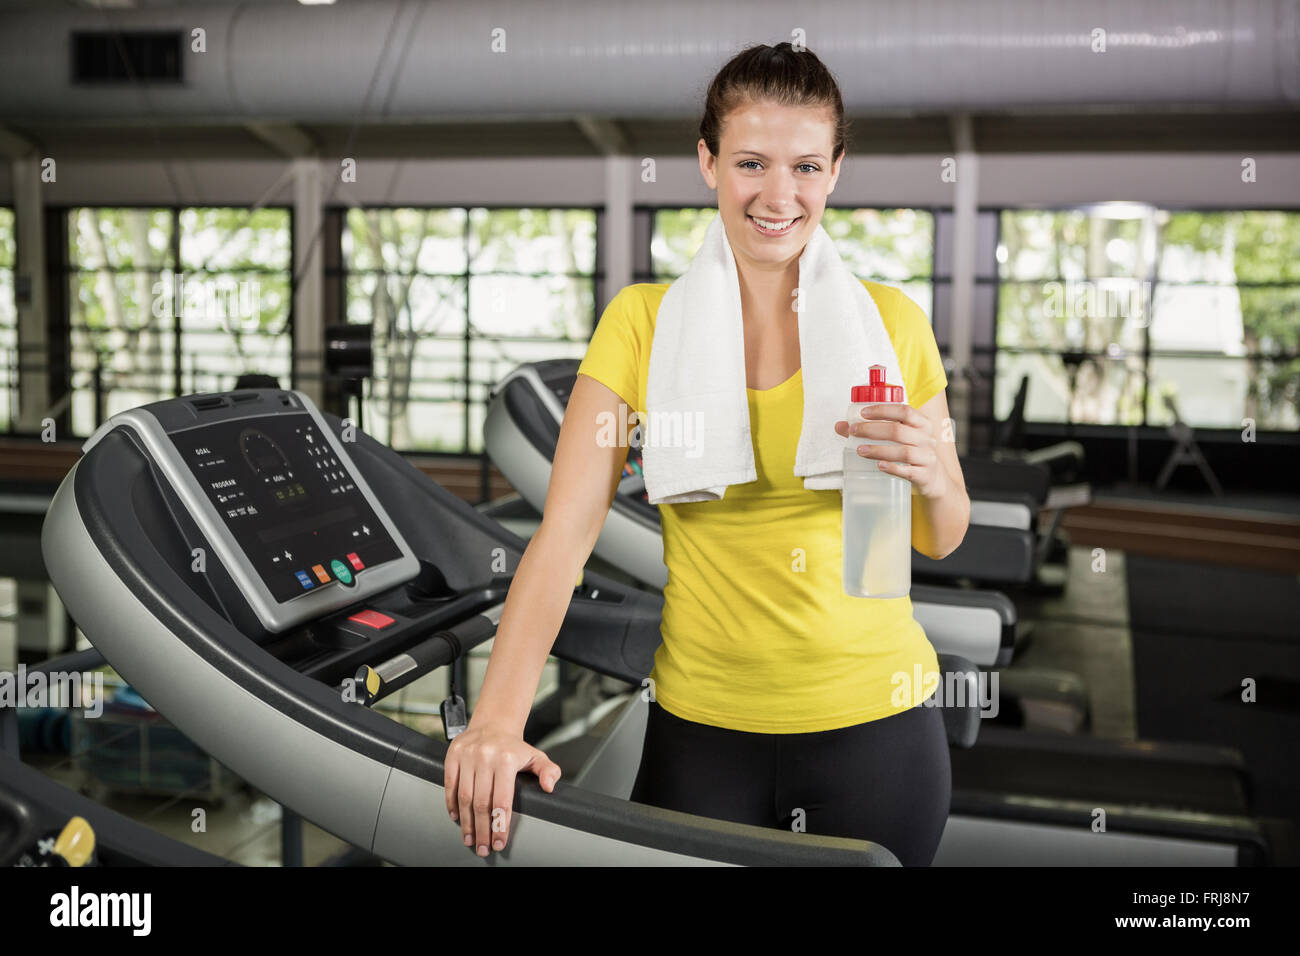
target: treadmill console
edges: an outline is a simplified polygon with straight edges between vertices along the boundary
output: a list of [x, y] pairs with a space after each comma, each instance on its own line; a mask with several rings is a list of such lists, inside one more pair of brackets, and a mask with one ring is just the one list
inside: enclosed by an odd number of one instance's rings
[[368, 569], [402, 558], [396, 543], [360, 490], [342, 455], [333, 448], [306, 412], [251, 421], [226, 422], [173, 435], [173, 442], [237, 545], [276, 601], [282, 603], [323, 587], [350, 586], [360, 581]]
[[314, 405], [300, 392], [263, 389], [229, 394], [193, 396], [143, 406], [114, 417], [85, 445], [87, 451], [109, 427], [128, 425], [139, 435], [155, 462], [208, 541], [219, 560], [268, 632], [277, 633], [411, 579], [418, 571], [417, 560]]

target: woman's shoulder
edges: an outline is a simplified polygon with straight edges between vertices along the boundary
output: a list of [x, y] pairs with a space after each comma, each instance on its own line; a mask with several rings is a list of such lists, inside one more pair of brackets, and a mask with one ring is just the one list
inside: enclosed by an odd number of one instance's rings
[[627, 297], [629, 304], [634, 303], [648, 307], [651, 312], [655, 311], [671, 283], [633, 283], [624, 287], [615, 298]]
[[868, 291], [883, 316], [887, 317], [897, 311], [898, 300], [902, 293], [897, 287], [874, 281], [859, 278], [859, 280]]
[[606, 311], [615, 310], [629, 323], [652, 330], [657, 312], [664, 295], [670, 284], [666, 283], [633, 283], [622, 288], [610, 301]]
[[930, 320], [918, 303], [897, 287], [864, 279], [859, 279], [870, 294], [878, 309], [888, 332], [891, 336], [916, 334], [918, 324], [929, 328]]

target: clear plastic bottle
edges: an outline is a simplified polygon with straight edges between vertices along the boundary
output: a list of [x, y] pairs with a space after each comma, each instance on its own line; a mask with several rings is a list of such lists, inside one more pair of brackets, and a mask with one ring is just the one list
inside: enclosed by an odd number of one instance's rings
[[[898, 444], [890, 441], [848, 436], [843, 454], [843, 585], [847, 595], [866, 598], [897, 598], [909, 595], [911, 580], [911, 483], [905, 479], [879, 471], [877, 460], [860, 456], [855, 449], [862, 444]], [[885, 366], [874, 365], [869, 368], [869, 384], [853, 386], [846, 420], [852, 423], [864, 421], [860, 412], [868, 405], [903, 402], [903, 387], [885, 383]]]

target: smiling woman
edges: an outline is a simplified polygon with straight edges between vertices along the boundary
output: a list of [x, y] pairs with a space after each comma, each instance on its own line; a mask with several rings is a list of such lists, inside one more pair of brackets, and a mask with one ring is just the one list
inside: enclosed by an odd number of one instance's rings
[[[632, 793], [634, 801], [741, 823], [880, 842], [907, 865], [930, 864], [947, 821], [951, 787], [947, 739], [940, 709], [925, 704], [935, 682], [910, 690], [913, 675], [938, 675], [938, 659], [907, 598], [862, 600], [843, 593], [841, 493], [833, 489], [811, 490], [793, 473], [806, 395], [799, 336], [800, 313], [793, 308], [801, 255], [818, 231], [845, 154], [847, 130], [837, 83], [816, 55], [784, 44], [746, 49], [724, 66], [709, 88], [698, 148], [702, 176], [713, 190], [739, 288], [749, 426], [756, 479], [734, 484], [719, 500], [659, 504], [668, 574], [641, 762]], [[573, 581], [599, 534], [628, 456], [619, 443], [600, 443], [586, 423], [617, 420], [619, 405], [647, 410], [650, 354], [667, 286], [643, 283], [624, 288], [609, 303], [595, 329], [564, 415], [542, 519], [515, 576], [474, 715], [447, 753], [449, 809], [481, 856], [506, 845], [488, 830], [488, 809], [509, 810], [512, 775], [527, 769], [548, 789], [560, 776], [555, 762], [520, 738], [554, 626], [515, 625], [511, 607], [542, 607], [551, 621], [562, 615]], [[929, 320], [900, 290], [863, 281], [893, 350], [913, 407], [896, 421], [855, 422], [855, 435], [897, 442], [882, 469], [912, 482], [914, 546], [936, 555], [963, 535], [968, 508], [952, 442], [937, 446], [938, 421], [947, 414], [944, 372]]]
[[[947, 820], [951, 780], [940, 710], [922, 705], [924, 694], [898, 695], [897, 674], [938, 668], [935, 653], [913, 615], [909, 599], [862, 601], [844, 595], [839, 578], [840, 492], [807, 490], [793, 472], [804, 399], [796, 296], [801, 256], [818, 229], [840, 172], [849, 137], [840, 92], [827, 67], [811, 52], [784, 44], [746, 49], [726, 64], [709, 86], [697, 149], [701, 172], [716, 199], [739, 282], [749, 411], [757, 480], [733, 486], [720, 501], [660, 505], [669, 577], [642, 761], [632, 799], [727, 820], [882, 841], [907, 865], [929, 864]], [[856, 423], [855, 435], [898, 440], [895, 450], [915, 457], [880, 463], [883, 469], [912, 481], [918, 538], [927, 549], [939, 514], [943, 540], [965, 533], [964, 491], [953, 448], [936, 450], [937, 416], [946, 417], [945, 379], [929, 322], [899, 290], [867, 283], [904, 372], [912, 406], [898, 422]], [[623, 323], [603, 317], [581, 371], [642, 402], [654, 321], [664, 287], [637, 286], [646, 304]], [[624, 348], [600, 333], [617, 328], [636, 344]]]

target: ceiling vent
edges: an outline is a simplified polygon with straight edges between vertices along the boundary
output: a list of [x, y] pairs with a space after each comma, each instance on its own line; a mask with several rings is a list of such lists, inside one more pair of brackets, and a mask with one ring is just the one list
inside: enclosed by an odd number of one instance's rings
[[73, 32], [72, 37], [72, 67], [74, 84], [89, 85], [135, 83], [175, 84], [182, 82], [181, 34], [177, 32], [112, 31], [108, 32]]

